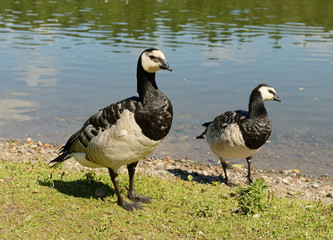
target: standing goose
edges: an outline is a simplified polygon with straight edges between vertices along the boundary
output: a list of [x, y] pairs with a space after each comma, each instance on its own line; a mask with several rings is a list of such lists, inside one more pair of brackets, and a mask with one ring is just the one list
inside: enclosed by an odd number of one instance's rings
[[276, 91], [270, 86], [266, 84], [259, 84], [251, 93], [249, 101], [249, 111], [237, 110], [239, 111], [228, 111], [218, 116], [211, 122], [205, 122], [202, 126], [206, 127], [205, 131], [196, 139], [201, 139], [205, 137], [211, 149], [219, 158], [224, 171], [226, 183], [228, 186], [228, 179], [226, 170], [227, 166], [226, 160], [230, 158], [246, 158], [248, 165], [248, 174], [247, 176], [249, 183], [252, 183], [251, 168], [250, 169], [251, 163], [252, 155], [257, 152], [260, 148], [268, 139], [271, 133], [271, 123], [264, 105], [264, 101], [272, 100], [280, 102], [282, 101], [277, 97]]
[[[128, 210], [140, 209], [141, 206], [139, 202], [150, 203], [150, 197], [139, 196], [134, 193], [134, 180], [135, 168], [139, 160], [153, 152], [166, 136], [171, 128], [173, 113], [171, 102], [158, 88], [155, 81], [155, 73], [159, 70], [163, 69], [172, 71], [171, 67], [169, 66], [163, 53], [159, 50], [154, 48], [144, 50], [138, 59], [137, 68], [137, 86], [138, 96], [131, 97], [110, 105], [100, 110], [86, 121], [81, 129], [72, 135], [64, 146], [59, 150], [59, 155], [49, 163], [55, 163], [54, 166], [72, 157], [82, 165], [93, 168], [104, 167], [108, 168], [117, 196], [117, 204]], [[122, 165], [127, 165], [129, 176], [129, 188], [127, 197], [134, 202], [126, 202], [121, 195], [118, 184], [118, 170]]]

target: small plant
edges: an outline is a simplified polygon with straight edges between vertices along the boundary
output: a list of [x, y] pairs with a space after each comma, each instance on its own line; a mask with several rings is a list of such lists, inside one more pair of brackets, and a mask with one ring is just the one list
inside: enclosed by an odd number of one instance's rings
[[53, 177], [51, 172], [49, 175], [49, 176], [44, 179], [44, 182], [49, 186], [53, 188], [54, 186], [54, 182]]
[[188, 175], [188, 177], [187, 177], [190, 182], [193, 180], [193, 176], [192, 175]]
[[85, 176], [86, 179], [89, 184], [90, 185], [94, 184], [94, 183], [99, 181], [101, 179], [97, 179], [97, 176], [95, 172], [91, 171], [90, 171], [86, 173]]
[[240, 213], [247, 215], [253, 215], [261, 211], [265, 211], [269, 206], [269, 197], [266, 191], [264, 190], [269, 187], [266, 183], [264, 179], [257, 179], [253, 181], [253, 182], [250, 186], [246, 187], [239, 186], [236, 190], [236, 197], [238, 204], [240, 208]]

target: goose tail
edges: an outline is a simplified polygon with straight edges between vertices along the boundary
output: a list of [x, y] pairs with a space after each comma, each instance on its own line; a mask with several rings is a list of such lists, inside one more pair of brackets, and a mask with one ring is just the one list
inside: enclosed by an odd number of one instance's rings
[[205, 131], [200, 135], [195, 138], [198, 139], [203, 139], [206, 137], [204, 137], [206, 133], [206, 131]]
[[201, 125], [205, 127], [206, 127], [205, 131], [200, 135], [195, 138], [197, 139], [202, 139], [206, 138], [204, 137], [206, 133], [207, 129], [207, 128], [212, 122], [213, 121], [209, 122], [206, 122]]
[[70, 153], [69, 155], [65, 150], [64, 152], [64, 147], [62, 147], [59, 152], [60, 154], [55, 158], [48, 163], [52, 165], [51, 166], [52, 168], [57, 166], [63, 162], [71, 157]]

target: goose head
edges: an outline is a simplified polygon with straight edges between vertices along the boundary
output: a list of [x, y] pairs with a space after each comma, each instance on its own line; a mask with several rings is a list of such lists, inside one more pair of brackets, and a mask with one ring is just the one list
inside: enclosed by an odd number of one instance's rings
[[167, 62], [165, 56], [162, 51], [159, 50], [154, 48], [149, 48], [151, 49], [146, 49], [141, 55], [141, 64], [144, 70], [149, 73], [154, 73], [158, 71], [159, 70], [167, 70], [172, 71], [172, 69]]
[[258, 86], [258, 91], [261, 95], [263, 101], [267, 101], [271, 100], [281, 102], [281, 101], [278, 97], [274, 88], [266, 84], [262, 84]]

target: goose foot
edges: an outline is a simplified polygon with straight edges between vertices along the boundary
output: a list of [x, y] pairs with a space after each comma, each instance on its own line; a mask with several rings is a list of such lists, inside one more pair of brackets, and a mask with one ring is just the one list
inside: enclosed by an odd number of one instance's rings
[[142, 209], [141, 204], [136, 202], [130, 203], [131, 202], [121, 201], [123, 202], [118, 202], [118, 205], [122, 207], [126, 210], [129, 211], [133, 211], [138, 209]]
[[152, 201], [152, 198], [150, 197], [144, 196], [140, 196], [133, 194], [128, 194], [127, 197], [134, 202], [148, 203], [152, 203], [151, 199]]

